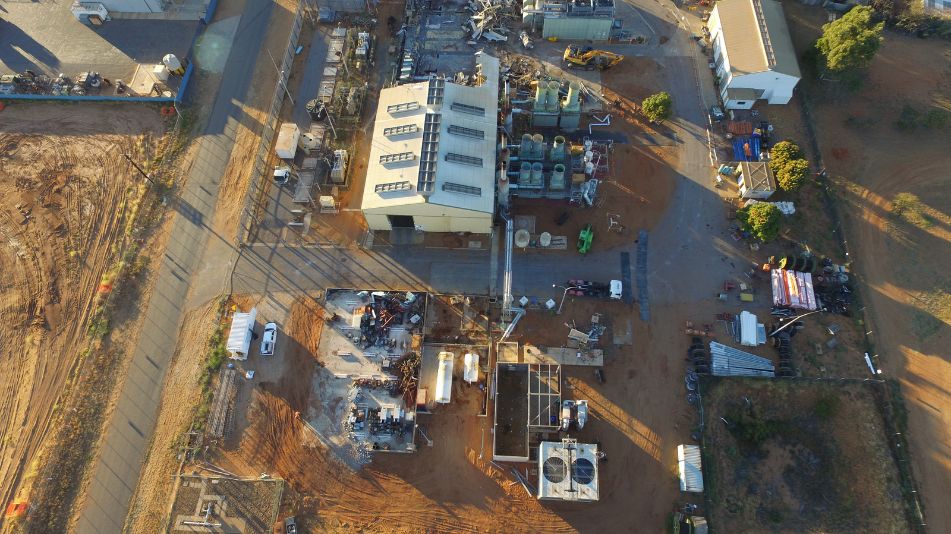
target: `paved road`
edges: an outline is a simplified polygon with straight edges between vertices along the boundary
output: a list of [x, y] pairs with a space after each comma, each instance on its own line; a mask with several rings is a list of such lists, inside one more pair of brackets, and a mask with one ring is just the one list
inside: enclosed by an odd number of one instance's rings
[[144, 323], [128, 376], [114, 414], [105, 434], [100, 456], [94, 469], [85, 506], [78, 524], [77, 533], [86, 534], [117, 533], [121, 531], [155, 424], [161, 397], [163, 379], [176, 345], [191, 277], [211, 235], [206, 223], [212, 220], [218, 189], [232, 150], [241, 112], [237, 104], [245, 100], [255, 62], [248, 59], [257, 57], [275, 4], [266, 0], [246, 0], [246, 5], [237, 27], [229, 58], [225, 65], [219, 92], [211, 111], [205, 133], [199, 140], [198, 155], [185, 189], [175, 207], [177, 211], [171, 239], [160, 267], [155, 290], [146, 310]]

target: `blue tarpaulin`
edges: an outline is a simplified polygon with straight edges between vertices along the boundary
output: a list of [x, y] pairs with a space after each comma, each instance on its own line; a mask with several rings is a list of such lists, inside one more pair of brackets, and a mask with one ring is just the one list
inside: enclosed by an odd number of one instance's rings
[[[761, 148], [761, 140], [759, 136], [754, 136], [752, 137], [737, 137], [733, 139], [733, 145], [734, 161], [759, 161], [759, 155]], [[749, 145], [749, 156], [747, 156], [743, 146], [748, 143]]]

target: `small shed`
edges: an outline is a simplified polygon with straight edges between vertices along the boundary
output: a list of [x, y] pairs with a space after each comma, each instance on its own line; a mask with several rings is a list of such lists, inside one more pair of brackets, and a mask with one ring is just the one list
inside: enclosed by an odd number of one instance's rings
[[243, 312], [235, 313], [232, 320], [231, 329], [227, 341], [226, 349], [230, 354], [230, 359], [245, 360], [248, 358], [249, 351], [256, 319], [256, 308], [252, 308], [249, 312]]
[[681, 491], [698, 493], [702, 493], [704, 488], [703, 481], [701, 457], [701, 450], [699, 446], [695, 445], [682, 445], [678, 445], [678, 466]]
[[739, 174], [737, 178], [737, 184], [739, 188], [740, 196], [745, 199], [753, 199], [764, 200], [769, 198], [777, 189], [777, 184], [774, 175], [767, 162], [742, 161], [737, 164], [737, 171]]

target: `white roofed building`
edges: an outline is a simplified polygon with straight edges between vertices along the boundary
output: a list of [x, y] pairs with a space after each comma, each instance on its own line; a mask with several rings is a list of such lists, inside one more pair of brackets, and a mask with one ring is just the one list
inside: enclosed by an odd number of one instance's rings
[[781, 4], [774, 0], [720, 0], [713, 9], [708, 24], [713, 50], [716, 73], [720, 81], [719, 87], [724, 106], [729, 109], [750, 109], [757, 100], [765, 100], [770, 104], [786, 104], [791, 99], [794, 89], [801, 77], [795, 53]]
[[499, 63], [498, 59], [483, 53], [477, 53], [478, 86], [462, 85], [440, 78], [383, 89], [380, 94], [367, 169], [367, 175], [361, 208], [371, 230], [387, 230], [413, 228], [427, 232], [468, 232], [480, 234], [491, 233], [495, 202], [496, 157]]

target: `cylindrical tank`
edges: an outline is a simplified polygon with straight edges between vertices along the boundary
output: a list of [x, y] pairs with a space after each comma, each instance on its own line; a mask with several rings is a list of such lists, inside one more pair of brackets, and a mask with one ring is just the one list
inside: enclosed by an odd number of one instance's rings
[[593, 145], [593, 142], [589, 139], [584, 141], [584, 149], [586, 152], [591, 150]]
[[532, 183], [541, 183], [543, 180], [543, 166], [541, 162], [537, 162], [531, 165], [531, 179]]
[[171, 73], [180, 75], [184, 73], [184, 69], [179, 59], [173, 54], [166, 54], [162, 59], [163, 64], [166, 66]]
[[581, 87], [579, 83], [573, 81], [568, 84], [568, 91], [567, 98], [565, 104], [565, 108], [576, 108], [579, 104], [580, 95], [580, 91]]
[[565, 165], [559, 163], [554, 166], [552, 175], [551, 180], [551, 189], [564, 189], [565, 181], [565, 175], [566, 169]]
[[519, 182], [526, 182], [530, 179], [531, 175], [532, 168], [532, 164], [528, 162], [522, 162], [520, 167], [519, 174]]
[[565, 138], [562, 136], [554, 136], [553, 142], [551, 150], [550, 157], [552, 161], [564, 161], [565, 157]]
[[523, 159], [527, 157], [530, 158], [534, 150], [534, 147], [532, 135], [527, 133], [522, 135], [521, 142], [519, 152], [519, 157]]
[[446, 404], [450, 402], [454, 362], [454, 354], [447, 352], [441, 352], [438, 357], [439, 361], [435, 391], [435, 402], [442, 404]]
[[506, 169], [503, 166], [497, 174], [498, 194], [498, 201], [500, 205], [507, 206], [509, 199], [509, 182]]
[[585, 165], [585, 173], [589, 176], [593, 174], [594, 170], [594, 164], [591, 162], [587, 162]]
[[592, 161], [594, 156], [594, 152], [590, 150], [587, 150], [584, 155], [584, 163], [588, 163]]
[[532, 137], [533, 146], [532, 155], [537, 159], [543, 159], [544, 155], [544, 136], [541, 134], [534, 134]]
[[514, 238], [514, 242], [515, 246], [521, 248], [525, 248], [529, 245], [531, 240], [531, 236], [528, 230], [524, 229], [520, 229], [515, 232]]
[[547, 99], [547, 104], [550, 110], [557, 110], [559, 103], [559, 91], [562, 84], [558, 81], [553, 80], [548, 82], [547, 90], [548, 94]]
[[546, 247], [550, 246], [552, 238], [551, 234], [548, 232], [542, 232], [539, 237], [539, 245], [542, 247]]
[[535, 110], [543, 110], [547, 105], [547, 83], [544, 79], [539, 78], [536, 85], [535, 104]]

